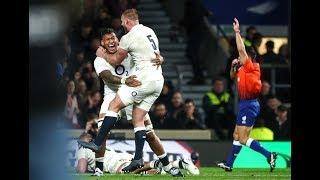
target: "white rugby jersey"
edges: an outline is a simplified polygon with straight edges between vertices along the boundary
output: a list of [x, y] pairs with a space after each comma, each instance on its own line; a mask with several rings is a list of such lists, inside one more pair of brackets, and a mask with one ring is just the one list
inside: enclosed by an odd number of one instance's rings
[[134, 66], [132, 70], [132, 74], [137, 76], [137, 79], [141, 81], [147, 81], [158, 80], [163, 79], [161, 66], [158, 67], [153, 65], [154, 64], [150, 61], [156, 57], [154, 52], [159, 52], [159, 44], [158, 39], [155, 33], [152, 29], [141, 24], [138, 24], [133, 27], [126, 35], [122, 36], [121, 41], [120, 39], [119, 47], [127, 51], [132, 57], [133, 64]]
[[[128, 53], [128, 55], [121, 64], [114, 67], [110, 64], [104, 59], [100, 57], [96, 57], [96, 58], [94, 61], [94, 67], [97, 74], [99, 75], [102, 71], [107, 70], [111, 71], [111, 72], [113, 75], [121, 77], [128, 76], [130, 75], [131, 67], [132, 69], [133, 64], [131, 60], [131, 57]], [[114, 84], [107, 82], [103, 80], [104, 82], [104, 95], [111, 93], [117, 92], [117, 91], [121, 84]]]
[[128, 153], [120, 153], [110, 150], [106, 150], [105, 154], [104, 155], [104, 171], [106, 172], [113, 173], [117, 173], [117, 170], [125, 163], [129, 164], [133, 158], [133, 155], [132, 155]]
[[95, 153], [91, 150], [87, 148], [81, 147], [77, 152], [77, 156], [76, 156], [78, 161], [83, 158], [87, 160], [87, 163], [88, 171], [90, 171], [94, 172], [96, 164], [95, 163]]
[[[125, 163], [129, 164], [133, 158], [133, 155], [132, 155], [128, 153], [120, 153], [110, 150], [106, 149], [104, 156], [103, 163], [103, 171], [106, 172], [113, 173], [117, 173], [117, 170]], [[94, 172], [96, 166], [95, 159], [95, 153], [91, 150], [90, 149], [81, 147], [78, 151], [77, 154], [77, 160], [83, 158], [87, 160], [87, 167], [89, 171], [93, 171]]]

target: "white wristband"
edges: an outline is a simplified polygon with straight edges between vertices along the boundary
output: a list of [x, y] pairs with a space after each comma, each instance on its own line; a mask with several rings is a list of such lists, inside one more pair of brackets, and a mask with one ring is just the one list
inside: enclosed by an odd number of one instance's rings
[[121, 84], [125, 84], [126, 78], [128, 77], [122, 77], [121, 80]]

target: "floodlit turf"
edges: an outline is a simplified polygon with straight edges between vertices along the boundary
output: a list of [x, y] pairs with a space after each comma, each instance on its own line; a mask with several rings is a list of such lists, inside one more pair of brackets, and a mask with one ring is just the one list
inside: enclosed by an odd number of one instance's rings
[[[263, 179], [291, 179], [291, 168], [283, 169], [275, 169], [272, 173], [267, 169], [235, 169], [231, 172], [224, 172], [222, 169], [214, 167], [204, 167], [200, 169], [200, 176], [193, 176], [187, 175], [184, 170], [185, 178], [174, 178], [177, 179], [214, 179], [212, 180], [221, 179], [228, 179], [232, 180], [243, 179], [256, 179], [254, 180]], [[111, 179], [118, 180], [141, 179], [156, 179], [160, 180], [169, 179], [173, 179], [173, 177], [166, 175], [141, 175], [125, 174], [113, 175], [109, 174], [105, 174], [101, 177], [92, 177], [91, 174], [86, 174], [80, 175], [76, 174], [72, 174], [73, 179], [78, 180], [107, 180]]]

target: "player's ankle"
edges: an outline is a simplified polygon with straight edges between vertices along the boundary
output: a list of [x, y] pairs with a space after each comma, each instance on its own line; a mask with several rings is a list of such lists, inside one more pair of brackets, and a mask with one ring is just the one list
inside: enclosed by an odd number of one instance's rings
[[172, 164], [170, 162], [167, 166], [163, 166], [163, 168], [165, 171], [169, 171], [172, 167]]

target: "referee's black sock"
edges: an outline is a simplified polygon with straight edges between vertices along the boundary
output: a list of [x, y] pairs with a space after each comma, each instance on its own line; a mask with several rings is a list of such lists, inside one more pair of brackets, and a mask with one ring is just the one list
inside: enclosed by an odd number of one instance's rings
[[115, 124], [117, 121], [117, 113], [110, 111], [108, 111], [101, 126], [98, 134], [94, 142], [97, 146], [101, 146], [105, 138], [111, 129]]
[[137, 160], [142, 159], [143, 155], [143, 149], [146, 137], [146, 131], [145, 127], [136, 127], [135, 129], [134, 127], [135, 135], [135, 153], [134, 160]]

